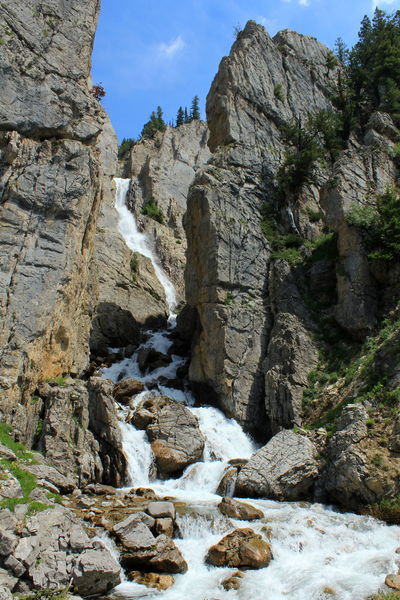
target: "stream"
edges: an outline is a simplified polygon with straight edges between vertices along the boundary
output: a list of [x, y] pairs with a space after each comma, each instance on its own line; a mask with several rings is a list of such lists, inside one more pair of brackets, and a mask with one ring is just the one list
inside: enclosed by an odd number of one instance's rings
[[[217, 506], [222, 498], [214, 493], [231, 459], [247, 459], [258, 447], [233, 419], [228, 419], [215, 407], [196, 407], [189, 389], [179, 390], [163, 386], [159, 380], [174, 379], [178, 368], [185, 363], [186, 357], [172, 355], [170, 364], [145, 375], [140, 371], [137, 351], [131, 357], [102, 370], [102, 376], [115, 382], [132, 377], [144, 383], [145, 390], [136, 396], [134, 401], [137, 405], [149, 394], [165, 395], [185, 404], [198, 419], [206, 444], [202, 461], [189, 466], [179, 479], [149, 481], [149, 472], [154, 457], [146, 433], [125, 422], [132, 409], [118, 405], [124, 450], [128, 458], [129, 487], [149, 487], [160, 497], [171, 497], [187, 504], [186, 510], [176, 519], [182, 537], [174, 540], [188, 563], [188, 572], [175, 576], [175, 584], [168, 590], [160, 592], [126, 580], [113, 590], [113, 595], [125, 598], [141, 598], [165, 600], [319, 600], [331, 598], [338, 600], [364, 600], [383, 586], [386, 574], [397, 572], [395, 549], [400, 546], [400, 527], [389, 526], [370, 517], [339, 513], [321, 504], [278, 502], [267, 500], [244, 500], [263, 511], [266, 519], [251, 522], [228, 520], [219, 513]], [[205, 565], [204, 557], [209, 547], [235, 528], [248, 526], [261, 535], [268, 526], [274, 560], [264, 569], [245, 571], [240, 589], [225, 591], [220, 582], [238, 570]], [[124, 204], [131, 180], [117, 179], [116, 207], [119, 217], [119, 228], [129, 248], [149, 258], [165, 291], [170, 313], [167, 330], [163, 331], [148, 331], [146, 340], [141, 347], [149, 347], [166, 354], [173, 343], [169, 336], [175, 325], [176, 297], [174, 287], [162, 268], [145, 235], [138, 231], [134, 216]], [[145, 389], [150, 382], [152, 389]]]

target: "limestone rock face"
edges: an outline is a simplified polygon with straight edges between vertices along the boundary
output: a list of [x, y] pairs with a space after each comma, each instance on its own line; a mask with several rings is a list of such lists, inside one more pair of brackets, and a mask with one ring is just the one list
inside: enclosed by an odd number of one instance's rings
[[318, 475], [318, 464], [315, 458], [316, 448], [307, 437], [285, 430], [276, 435], [263, 447], [254, 453], [248, 462], [240, 471], [236, 483], [235, 494], [242, 496], [263, 497], [280, 500], [296, 500], [309, 497], [310, 489]]
[[112, 384], [93, 377], [89, 382], [71, 379], [68, 385], [61, 386], [46, 384], [41, 385], [40, 392], [45, 401], [45, 405], [41, 431], [37, 443], [47, 460], [62, 473], [68, 477], [73, 476], [80, 485], [101, 481], [116, 485], [122, 485], [126, 474], [126, 464], [122, 449], [122, 442], [115, 405], [112, 395]]
[[207, 562], [215, 566], [234, 567], [244, 567], [254, 569], [262, 568], [268, 566], [272, 558], [270, 545], [266, 542], [250, 528], [244, 529], [237, 529], [223, 538], [215, 545], [209, 549], [206, 559]]
[[[316, 109], [331, 106], [326, 93], [329, 81], [326, 66], [327, 49], [314, 39], [288, 31], [281, 32], [273, 40], [261, 26], [250, 21], [240, 34], [229, 55], [222, 60], [207, 99], [207, 111], [210, 134], [209, 146], [214, 153], [207, 166], [197, 174], [189, 194], [185, 226], [188, 242], [187, 264], [185, 277], [187, 301], [198, 313], [198, 322], [189, 375], [201, 399], [214, 398], [227, 415], [233, 416], [248, 430], [265, 436], [281, 426], [288, 427], [299, 421], [299, 400], [306, 376], [315, 360], [315, 351], [304, 328], [300, 334], [308, 344], [311, 364], [303, 364], [292, 352], [285, 372], [279, 373], [275, 364], [278, 357], [288, 353], [287, 345], [280, 333], [282, 326], [277, 324], [271, 337], [275, 317], [280, 311], [292, 313], [294, 308], [283, 309], [284, 298], [274, 294], [270, 265], [270, 246], [260, 227], [263, 201], [270, 197], [274, 178], [283, 156], [283, 147], [278, 125], [308, 113], [310, 96]], [[267, 410], [265, 410], [265, 359], [267, 355]], [[289, 219], [288, 206], [282, 205], [283, 218]], [[277, 85], [282, 93], [276, 93]], [[297, 329], [291, 335], [296, 338]]]
[[[152, 240], [163, 267], [176, 286], [179, 301], [184, 298], [184, 283], [183, 278], [185, 262], [186, 238], [182, 224], [182, 218], [186, 210], [188, 190], [197, 170], [205, 164], [211, 155], [207, 145], [208, 135], [208, 128], [206, 123], [195, 120], [176, 128], [167, 127], [166, 132], [159, 132], [154, 139], [140, 141], [134, 145], [125, 168], [125, 176], [132, 178], [129, 200], [129, 206], [134, 212], [140, 226]], [[144, 206], [152, 199], [163, 213], [163, 224], [142, 214]]]
[[29, 402], [38, 382], [70, 373], [76, 376], [84, 372], [89, 363], [89, 344], [94, 352], [101, 352], [107, 345], [116, 346], [136, 341], [142, 323], [164, 323], [166, 315], [164, 292], [157, 280], [152, 265], [145, 259], [135, 259], [118, 230], [118, 218], [115, 208], [115, 186], [112, 179], [116, 172], [117, 140], [105, 111], [93, 95], [90, 77], [90, 60], [99, 7], [98, 0], [62, 2], [50, 0], [43, 5], [31, 0], [18, 0], [0, 5], [0, 26], [4, 36], [0, 61], [1, 85], [0, 96], [0, 231], [0, 393], [2, 397], [1, 416], [13, 425], [20, 441], [33, 444], [42, 404]]

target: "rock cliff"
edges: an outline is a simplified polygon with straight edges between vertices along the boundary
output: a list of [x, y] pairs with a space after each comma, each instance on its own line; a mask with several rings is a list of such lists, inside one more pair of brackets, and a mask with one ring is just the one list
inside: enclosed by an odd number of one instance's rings
[[[141, 229], [145, 231], [153, 242], [155, 249], [164, 269], [175, 285], [179, 301], [184, 299], [184, 276], [186, 246], [186, 238], [181, 219], [186, 211], [188, 190], [197, 170], [205, 164], [211, 155], [207, 145], [208, 137], [208, 128], [206, 123], [195, 120], [177, 128], [167, 127], [166, 131], [157, 133], [154, 139], [142, 139], [134, 145], [124, 165], [124, 172], [132, 181], [128, 202]], [[150, 204], [157, 206], [158, 211], [156, 219], [146, 215], [146, 207]]]
[[93, 94], [90, 73], [91, 54], [99, 7], [99, 1], [83, 2], [76, 0], [66, 4], [57, 0], [43, 2], [2, 2], [0, 8], [0, 25], [2, 44], [0, 67], [3, 83], [0, 95], [1, 233], [0, 238], [1, 270], [0, 313], [0, 387], [2, 396], [1, 417], [14, 423], [22, 440], [32, 439], [32, 429], [38, 421], [38, 410], [30, 400], [38, 382], [71, 374], [76, 377], [84, 372], [89, 362], [89, 344], [94, 352], [101, 352], [108, 345], [122, 345], [134, 341], [140, 324], [166, 315], [165, 299], [150, 264], [140, 260], [134, 278], [131, 269], [132, 255], [119, 233], [116, 213], [114, 209], [115, 189], [112, 179], [116, 170], [117, 141], [105, 111]]

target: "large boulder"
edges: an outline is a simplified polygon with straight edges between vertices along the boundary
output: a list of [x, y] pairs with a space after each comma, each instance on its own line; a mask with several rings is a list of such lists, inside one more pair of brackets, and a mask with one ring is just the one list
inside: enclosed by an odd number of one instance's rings
[[147, 428], [147, 432], [157, 464], [158, 470], [165, 475], [181, 472], [187, 466], [201, 459], [203, 453], [205, 441], [199, 427], [197, 418], [182, 403], [171, 401], [163, 406], [156, 414], [154, 421]]
[[62, 493], [69, 493], [73, 491], [76, 487], [75, 482], [71, 478], [67, 477], [59, 472], [56, 468], [46, 465], [26, 465], [26, 469], [36, 476], [38, 480], [43, 480], [43, 486], [48, 482], [57, 488]]
[[317, 453], [315, 445], [308, 438], [288, 430], [283, 430], [276, 435], [264, 446], [254, 453], [246, 465], [241, 470], [236, 481], [235, 495], [251, 497], [263, 497], [280, 500], [295, 500], [307, 498], [311, 493], [311, 489], [318, 474], [318, 463], [315, 457]]
[[121, 560], [124, 567], [130, 569], [139, 569], [144, 568], [144, 570], [171, 573], [182, 573], [186, 572], [188, 567], [186, 562], [180, 551], [173, 541], [165, 535], [160, 535], [156, 538], [153, 538], [153, 543], [145, 548], [128, 550], [123, 552], [121, 556]]
[[268, 566], [272, 558], [271, 546], [250, 528], [237, 529], [223, 538], [215, 545], [210, 548], [205, 561], [215, 566], [234, 567], [244, 567], [254, 569], [262, 568]]
[[122, 381], [116, 384], [113, 389], [113, 395], [116, 401], [124, 404], [128, 404], [133, 395], [136, 395], [144, 390], [144, 384], [140, 381], [134, 378], [130, 378]]
[[232, 498], [228, 497], [224, 497], [221, 502], [218, 506], [219, 511], [226, 516], [234, 519], [250, 521], [253, 520], [260, 519], [264, 517], [264, 513], [260, 510], [246, 503], [240, 502]]

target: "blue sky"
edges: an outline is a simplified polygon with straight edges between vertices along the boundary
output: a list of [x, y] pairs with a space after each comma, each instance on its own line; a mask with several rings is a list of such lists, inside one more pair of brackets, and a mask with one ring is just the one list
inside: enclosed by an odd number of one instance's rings
[[[107, 92], [103, 102], [120, 140], [124, 137], [138, 137], [152, 110], [161, 104], [166, 122], [175, 118], [179, 105], [190, 107], [193, 96], [197, 94], [200, 98], [203, 118], [205, 99], [221, 58], [228, 53], [234, 40], [234, 27], [243, 27], [247, 20], [253, 19], [264, 25], [271, 35], [282, 29], [289, 28], [305, 34], [314, 36], [331, 48], [339, 35], [350, 47], [355, 43], [361, 18], [366, 14], [372, 15], [377, 2], [372, 0], [157, 0], [102, 0], [100, 17], [93, 53], [92, 72], [94, 83], [101, 82]], [[379, 7], [389, 12], [400, 8], [400, 0], [386, 0], [378, 3]]]

